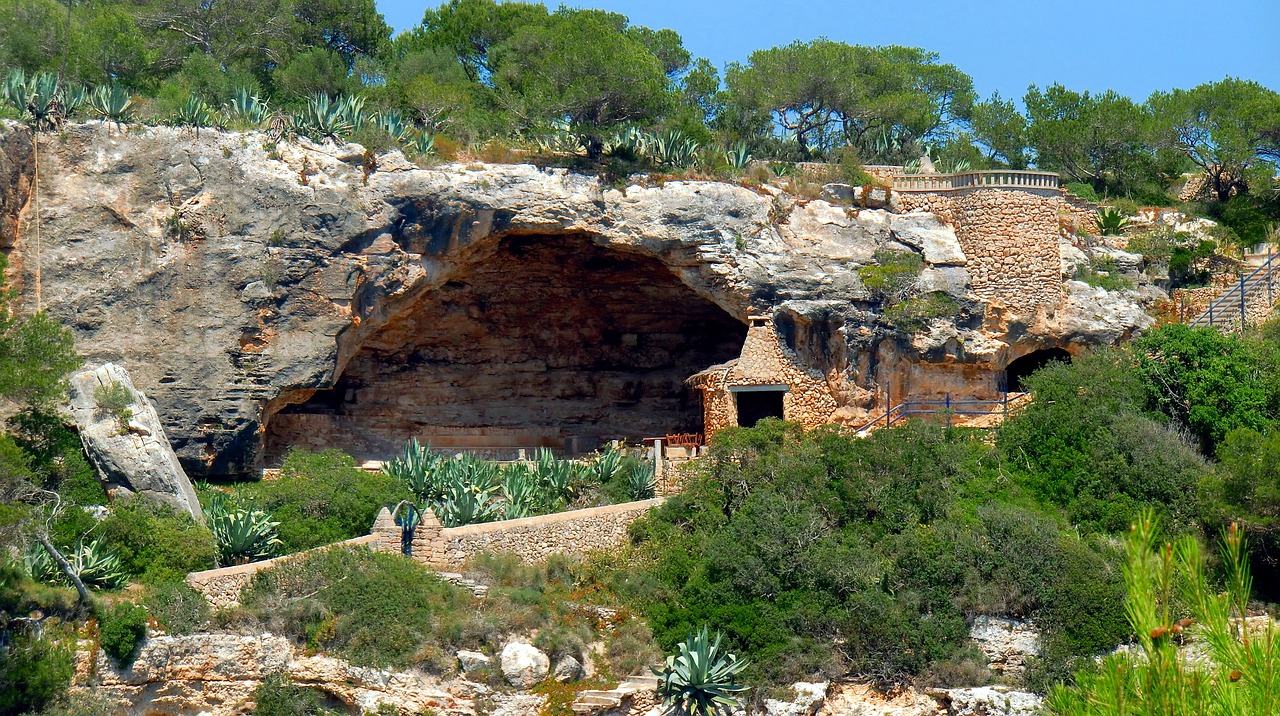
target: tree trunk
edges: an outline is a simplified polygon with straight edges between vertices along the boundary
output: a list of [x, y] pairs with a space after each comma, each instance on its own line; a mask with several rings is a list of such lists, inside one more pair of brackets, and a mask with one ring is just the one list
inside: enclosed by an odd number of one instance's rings
[[53, 545], [46, 534], [38, 534], [37, 539], [65, 576], [71, 581], [77, 592], [81, 603], [87, 607], [91, 604], [91, 598], [87, 589], [83, 582], [71, 567], [69, 563], [65, 558]]

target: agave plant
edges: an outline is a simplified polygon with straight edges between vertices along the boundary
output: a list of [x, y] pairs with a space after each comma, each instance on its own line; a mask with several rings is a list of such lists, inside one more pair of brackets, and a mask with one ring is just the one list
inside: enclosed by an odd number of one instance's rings
[[195, 96], [191, 96], [174, 114], [172, 118], [172, 126], [190, 128], [198, 134], [200, 129], [212, 126], [214, 122], [214, 111], [207, 103]]
[[587, 471], [592, 482], [596, 484], [604, 484], [611, 481], [621, 467], [622, 455], [618, 450], [610, 447], [587, 465]]
[[230, 101], [226, 104], [226, 109], [229, 116], [252, 125], [260, 125], [266, 122], [270, 114], [268, 103], [260, 99], [258, 95], [251, 93], [249, 89], [241, 87], [235, 93]]
[[692, 138], [678, 130], [669, 130], [653, 140], [648, 148], [647, 155], [658, 164], [674, 167], [687, 167], [693, 163], [700, 145]]
[[410, 124], [401, 113], [395, 110], [387, 110], [376, 115], [376, 125], [399, 143], [404, 143], [409, 140]]
[[[81, 543], [73, 550], [69, 550], [65, 557], [72, 570], [86, 586], [97, 589], [112, 589], [123, 585], [128, 578], [118, 554], [98, 539], [87, 544]], [[23, 556], [28, 571], [34, 579], [47, 583], [66, 583], [66, 578], [47, 551], [37, 545]]]
[[414, 437], [402, 455], [384, 464], [383, 472], [398, 479], [421, 501], [436, 501], [443, 495], [445, 485], [445, 472], [442, 468], [442, 463], [446, 460], [443, 456], [419, 444]]
[[424, 130], [417, 135], [413, 141], [409, 143], [409, 149], [418, 156], [423, 158], [433, 156], [435, 152], [435, 135]]
[[721, 636], [718, 632], [713, 643], [704, 625], [697, 634], [688, 636], [684, 643], [678, 645], [679, 653], [667, 658], [663, 669], [654, 672], [659, 678], [658, 692], [669, 712], [683, 716], [713, 716], [720, 714], [727, 716], [742, 705], [734, 695], [745, 691], [749, 688], [735, 683], [737, 675], [749, 665], [721, 648]]
[[504, 502], [502, 508], [504, 519], [513, 519], [532, 516], [543, 513], [547, 507], [544, 493], [537, 475], [529, 465], [521, 463], [513, 463], [504, 469], [501, 490]]
[[57, 77], [50, 73], [39, 73], [29, 77], [20, 69], [14, 69], [7, 75], [2, 88], [4, 101], [10, 105], [30, 121], [31, 125], [38, 131], [45, 131], [57, 128], [66, 117], [65, 97]]
[[88, 100], [89, 110], [104, 122], [110, 121], [118, 126], [128, 121], [130, 117], [132, 104], [132, 98], [129, 92], [122, 87], [113, 84], [109, 86], [98, 86]]
[[627, 474], [627, 494], [633, 500], [644, 500], [653, 498], [656, 494], [657, 482], [653, 463], [642, 462], [632, 465]]
[[278, 522], [272, 521], [269, 514], [261, 510], [232, 506], [224, 494], [217, 493], [212, 495], [205, 513], [208, 524], [217, 544], [219, 563], [224, 566], [249, 563], [273, 556], [281, 544], [277, 534]]
[[732, 168], [739, 171], [744, 170], [748, 167], [753, 158], [745, 143], [739, 142], [728, 149], [724, 152], [725, 162]]
[[62, 95], [62, 108], [64, 117], [69, 117], [75, 114], [82, 107], [87, 103], [90, 93], [86, 86], [79, 83], [66, 85], [61, 91]]
[[317, 93], [310, 98], [302, 109], [294, 118], [293, 125], [298, 133], [317, 142], [331, 140], [340, 144], [355, 128], [348, 118], [346, 110], [341, 101], [335, 102], [325, 93]]
[[1098, 212], [1095, 221], [1100, 234], [1104, 236], [1120, 236], [1126, 231], [1130, 223], [1128, 218], [1122, 210], [1112, 207], [1102, 207]]
[[576, 465], [570, 461], [557, 459], [551, 451], [542, 447], [538, 452], [535, 463], [535, 470], [543, 489], [551, 501], [566, 499], [571, 495], [574, 480], [577, 475]]
[[358, 95], [340, 96], [336, 103], [336, 109], [351, 127], [353, 132], [363, 130], [370, 122], [372, 116], [364, 111], [365, 97]]
[[496, 486], [489, 486], [461, 481], [456, 481], [449, 484], [442, 498], [437, 504], [436, 512], [443, 526], [452, 527], [493, 521], [499, 517], [500, 509], [495, 499]]

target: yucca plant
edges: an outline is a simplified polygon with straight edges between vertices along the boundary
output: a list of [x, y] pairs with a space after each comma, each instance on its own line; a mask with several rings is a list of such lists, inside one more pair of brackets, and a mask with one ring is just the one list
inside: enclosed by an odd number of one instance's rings
[[192, 96], [172, 115], [171, 124], [176, 127], [193, 129], [198, 134], [200, 129], [214, 126], [214, 110], [206, 103], [196, 96]]
[[219, 564], [223, 566], [242, 564], [269, 558], [275, 555], [281, 543], [277, 533], [278, 522], [272, 521], [269, 514], [261, 510], [234, 506], [221, 492], [212, 495], [205, 513], [208, 524], [217, 544]]
[[444, 456], [423, 446], [414, 437], [402, 454], [383, 465], [383, 472], [401, 481], [414, 495], [420, 501], [434, 501], [440, 499], [445, 489], [445, 474], [441, 467], [445, 460]]
[[[1138, 641], [1138, 649], [1113, 654], [1077, 674], [1073, 685], [1055, 687], [1046, 702], [1049, 713], [1064, 716], [1153, 716], [1180, 715], [1245, 716], [1280, 713], [1280, 629], [1268, 618], [1251, 625], [1248, 619], [1252, 584], [1245, 541], [1234, 524], [1223, 538], [1222, 561], [1226, 576], [1225, 591], [1208, 579], [1206, 561], [1195, 538], [1188, 535], [1172, 545], [1158, 543], [1155, 517], [1149, 512], [1141, 517], [1125, 541], [1126, 615]], [[1186, 637], [1207, 645], [1206, 659], [1190, 659], [1181, 647]], [[1175, 601], [1186, 606], [1186, 616], [1176, 610]]]
[[129, 92], [121, 86], [115, 84], [108, 86], [98, 86], [88, 99], [89, 111], [104, 122], [110, 121], [118, 126], [126, 122], [130, 119], [132, 104], [132, 98]]
[[737, 675], [748, 666], [748, 662], [741, 660], [721, 647], [721, 635], [717, 633], [713, 643], [709, 636], [707, 627], [703, 626], [697, 633], [688, 637], [678, 646], [679, 654], [667, 657], [664, 669], [654, 671], [659, 678], [658, 693], [670, 713], [679, 716], [726, 716], [742, 706], [734, 695], [749, 689], [736, 683]]
[[[73, 550], [68, 550], [64, 556], [73, 571], [86, 586], [97, 589], [112, 589], [124, 585], [128, 579], [118, 554], [98, 539], [87, 544], [81, 543]], [[37, 544], [23, 556], [29, 574], [36, 580], [53, 584], [65, 584], [67, 579], [47, 551]]]
[[753, 158], [745, 143], [739, 142], [728, 149], [724, 152], [725, 162], [732, 168], [739, 171], [745, 170], [749, 165]]
[[1095, 221], [1099, 233], [1104, 236], [1121, 236], [1128, 229], [1130, 221], [1122, 210], [1112, 207], [1102, 207], [1098, 212]]
[[349, 120], [344, 106], [341, 101], [335, 102], [325, 93], [318, 93], [310, 97], [299, 113], [294, 116], [293, 126], [299, 134], [321, 143], [328, 140], [341, 143], [355, 128]]
[[656, 494], [657, 482], [653, 463], [641, 462], [631, 466], [627, 474], [627, 494], [633, 500], [639, 501], [653, 498]]
[[258, 95], [251, 93], [249, 89], [241, 87], [235, 93], [226, 106], [227, 113], [232, 118], [253, 125], [263, 125], [271, 114], [267, 102], [260, 99]]

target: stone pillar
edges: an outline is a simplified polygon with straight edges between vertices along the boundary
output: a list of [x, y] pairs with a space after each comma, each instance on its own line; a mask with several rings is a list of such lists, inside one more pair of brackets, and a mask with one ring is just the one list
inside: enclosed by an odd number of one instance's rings
[[[443, 564], [444, 554], [444, 541], [441, 534], [442, 526], [432, 510], [428, 507], [423, 513], [414, 534], [411, 545], [412, 557], [417, 561], [428, 564]], [[379, 537], [377, 543], [371, 547], [377, 551], [396, 553], [401, 553], [402, 528], [394, 523], [390, 510], [384, 507], [377, 516], [371, 532]]]

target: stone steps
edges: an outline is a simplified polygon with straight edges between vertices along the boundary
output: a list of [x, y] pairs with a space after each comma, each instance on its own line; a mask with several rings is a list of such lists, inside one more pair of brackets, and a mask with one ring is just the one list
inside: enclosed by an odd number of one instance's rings
[[591, 690], [583, 691], [573, 703], [570, 708], [576, 713], [587, 714], [619, 707], [627, 697], [637, 693], [655, 691], [660, 681], [656, 675], [638, 674], [629, 677], [614, 688], [609, 690]]

